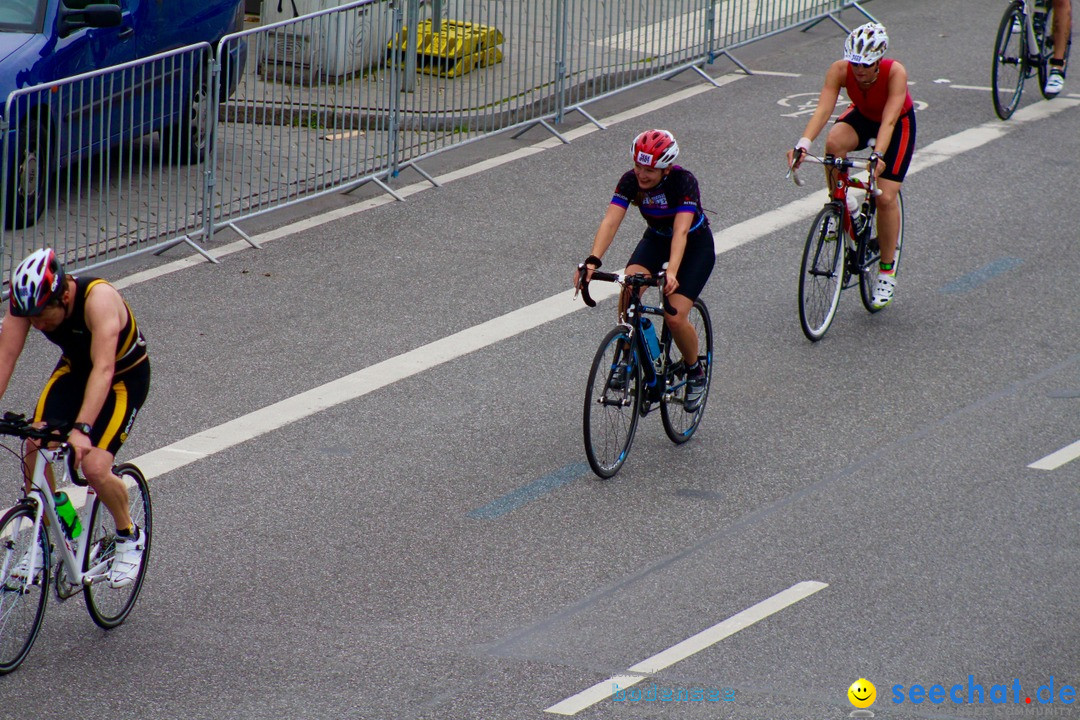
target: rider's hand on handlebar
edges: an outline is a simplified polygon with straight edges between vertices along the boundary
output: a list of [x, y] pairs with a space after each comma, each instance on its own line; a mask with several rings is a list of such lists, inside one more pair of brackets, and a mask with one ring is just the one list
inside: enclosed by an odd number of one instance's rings
[[77, 470], [80, 466], [82, 461], [90, 451], [93, 446], [89, 437], [77, 430], [72, 430], [68, 437], [68, 442], [74, 450], [75, 456], [74, 465]]
[[666, 296], [675, 292], [679, 288], [679, 283], [675, 274], [670, 272], [665, 272], [663, 279], [664, 284], [663, 287], [663, 294]]
[[788, 168], [796, 171], [801, 165], [804, 157], [808, 151], [810, 146], [810, 140], [803, 136], [792, 149], [787, 152]]
[[575, 272], [573, 280], [573, 285], [575, 290], [580, 291], [583, 284], [587, 284], [591, 280], [593, 270], [598, 269], [602, 264], [600, 259], [594, 255], [590, 255], [586, 260], [579, 264]]
[[879, 176], [885, 169], [885, 164], [882, 156], [875, 151], [870, 153], [869, 161], [873, 163], [872, 173], [875, 177]]

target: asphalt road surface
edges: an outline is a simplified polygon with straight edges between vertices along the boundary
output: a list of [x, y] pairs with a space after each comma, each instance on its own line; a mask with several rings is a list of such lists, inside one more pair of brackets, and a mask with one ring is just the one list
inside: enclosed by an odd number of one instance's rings
[[[24, 667], [0, 680], [1, 718], [516, 720], [522, 718], [844, 718], [854, 711], [847, 688], [862, 677], [876, 685], [876, 718], [1076, 718], [1080, 665], [1078, 461], [1067, 462], [1080, 435], [1080, 202], [1080, 79], [1070, 78], [1065, 95], [1046, 103], [1032, 82], [1014, 119], [997, 121], [987, 87], [1001, 2], [891, 0], [866, 5], [886, 25], [919, 107], [917, 157], [905, 186], [905, 256], [894, 303], [873, 316], [847, 291], [825, 340], [812, 345], [800, 332], [795, 294], [802, 243], [822, 190], [814, 172], [803, 189], [784, 179], [783, 154], [799, 137], [829, 61], [840, 57], [844, 34], [830, 23], [772, 38], [737, 54], [756, 74], [746, 77], [723, 59], [710, 68], [720, 88], [689, 72], [591, 106], [606, 131], [570, 115], [567, 146], [536, 130], [469, 146], [430, 161], [443, 187], [400, 176], [401, 203], [366, 188], [254, 223], [262, 251], [218, 237], [219, 266], [173, 253], [110, 267], [150, 340], [152, 393], [120, 458], [139, 462], [151, 477], [156, 528], [148, 580], [129, 622], [108, 633], [92, 624], [79, 599], [50, 603], [44, 629]], [[589, 361], [616, 314], [611, 298], [590, 311], [568, 291], [573, 266], [585, 256], [636, 133], [651, 126], [672, 129], [682, 148], [680, 162], [698, 175], [721, 254], [704, 296], [717, 336], [714, 383], [701, 429], [689, 444], [674, 447], [653, 415], [642, 420], [630, 459], [614, 480], [598, 481], [584, 463], [580, 411]], [[34, 338], [2, 403], [5, 409], [28, 409], [56, 359], [53, 347]], [[644, 224], [630, 213], [608, 256], [612, 267], [627, 258]], [[15, 460], [6, 502], [18, 497]]]

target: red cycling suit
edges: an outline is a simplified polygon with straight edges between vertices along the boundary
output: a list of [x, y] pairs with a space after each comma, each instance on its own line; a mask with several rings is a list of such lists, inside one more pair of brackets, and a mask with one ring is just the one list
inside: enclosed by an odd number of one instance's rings
[[[882, 59], [880, 65], [878, 77], [868, 89], [864, 90], [858, 86], [850, 62], [846, 70], [845, 89], [853, 104], [840, 115], [836, 122], [843, 122], [852, 126], [857, 132], [859, 139], [857, 150], [866, 149], [869, 140], [877, 136], [888, 95], [889, 77], [894, 61], [890, 59]], [[881, 174], [882, 178], [902, 182], [908, 169], [915, 146], [916, 128], [914, 108], [910, 93], [906, 93], [901, 115], [895, 125], [889, 147], [883, 152], [877, 148], [886, 164], [886, 170]]]

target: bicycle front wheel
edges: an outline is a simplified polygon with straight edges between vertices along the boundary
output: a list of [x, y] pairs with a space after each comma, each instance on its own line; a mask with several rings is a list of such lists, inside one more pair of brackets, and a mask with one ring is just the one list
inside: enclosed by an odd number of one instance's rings
[[[866, 244], [871, 247], [864, 247], [859, 259], [862, 270], [859, 277], [860, 295], [864, 308], [871, 313], [875, 313], [884, 308], [875, 308], [872, 303], [873, 290], [879, 271], [880, 250], [878, 244], [878, 213], [874, 213], [874, 223]], [[894, 257], [894, 269], [898, 276], [902, 252], [904, 229], [904, 213], [902, 192], [897, 192], [897, 199], [899, 220], [896, 251]]]
[[616, 474], [627, 458], [638, 423], [641, 398], [642, 370], [637, 358], [637, 353], [625, 328], [616, 327], [606, 335], [595, 356], [590, 370], [583, 408], [583, 429], [585, 450], [591, 468], [601, 478], [609, 478]]
[[[49, 578], [51, 564], [50, 545], [45, 535], [44, 524], [40, 527], [38, 537], [34, 537], [34, 512], [29, 505], [21, 504], [9, 509], [0, 521], [0, 674], [6, 674], [16, 669], [27, 656], [41, 628], [47, 603]], [[28, 553], [36, 541], [39, 554], [42, 569], [31, 577], [28, 571]]]
[[[113, 471], [127, 486], [129, 511], [132, 520], [138, 527], [146, 540], [141, 565], [136, 577], [130, 585], [122, 588], [112, 588], [107, 581], [95, 582], [85, 588], [84, 598], [88, 612], [96, 624], [105, 629], [111, 629], [121, 624], [131, 612], [140, 592], [147, 570], [152, 538], [152, 509], [148, 485], [141, 471], [133, 464], [125, 463], [115, 467]], [[101, 563], [111, 561], [115, 553], [116, 532], [113, 518], [99, 498], [95, 498], [91, 511], [87, 540], [90, 544], [83, 565], [84, 572]]]
[[671, 358], [674, 343], [666, 326], [663, 333], [663, 343], [668, 357], [665, 366], [673, 369], [668, 378], [668, 386], [665, 391], [661, 405], [661, 413], [664, 429], [670, 439], [677, 444], [683, 444], [691, 438], [700, 424], [708, 398], [714, 366], [713, 345], [713, 332], [710, 317], [705, 303], [699, 298], [692, 307], [688, 318], [697, 335], [698, 343], [698, 358], [705, 363], [706, 384], [700, 405], [692, 412], [686, 411], [684, 402], [686, 379], [685, 366], [682, 362], [674, 364]]
[[813, 341], [820, 340], [826, 332], [836, 313], [844, 276], [842, 215], [839, 207], [830, 202], [816, 217], [807, 238], [802, 259], [799, 282], [799, 309], [801, 326], [806, 337]]
[[999, 118], [1006, 121], [1018, 107], [1027, 71], [1027, 44], [1022, 1], [1016, 1], [1009, 5], [1001, 21], [996, 39], [994, 61], [992, 72], [992, 97], [995, 111]]

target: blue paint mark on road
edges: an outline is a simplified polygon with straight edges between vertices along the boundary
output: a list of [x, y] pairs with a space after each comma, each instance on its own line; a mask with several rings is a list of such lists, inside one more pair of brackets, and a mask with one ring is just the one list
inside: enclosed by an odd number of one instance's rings
[[991, 263], [986, 266], [961, 277], [941, 288], [941, 292], [948, 294], [957, 294], [967, 292], [975, 288], [981, 284], [1001, 274], [1020, 266], [1023, 261], [1018, 258], [1002, 258]]
[[499, 517], [570, 482], [584, 475], [589, 469], [585, 463], [573, 463], [558, 470], [527, 485], [510, 492], [486, 505], [468, 513], [469, 517], [484, 519], [491, 519]]

